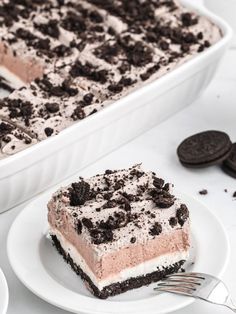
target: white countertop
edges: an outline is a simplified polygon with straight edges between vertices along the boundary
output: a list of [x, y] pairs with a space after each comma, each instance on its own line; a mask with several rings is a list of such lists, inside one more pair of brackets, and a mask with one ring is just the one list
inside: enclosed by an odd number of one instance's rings
[[[225, 57], [214, 80], [202, 97], [186, 109], [182, 111], [138, 138], [119, 149], [77, 174], [88, 176], [102, 171], [108, 168], [122, 168], [136, 163], [143, 162], [145, 168], [153, 170], [172, 182], [181, 190], [196, 197], [203, 202], [219, 217], [228, 232], [231, 246], [231, 253], [230, 262], [223, 279], [230, 289], [233, 296], [236, 300], [236, 208], [236, 200], [231, 196], [236, 189], [236, 180], [226, 175], [217, 166], [206, 169], [196, 170], [186, 169], [179, 164], [176, 154], [176, 149], [178, 145], [185, 137], [199, 131], [209, 129], [216, 129], [228, 132], [234, 142], [236, 139], [236, 50], [230, 50]], [[13, 209], [0, 215], [0, 266], [4, 271], [9, 285], [10, 299], [8, 314], [39, 314], [68, 313], [46, 303], [34, 295], [21, 284], [12, 271], [9, 264], [6, 251], [7, 234], [13, 220], [26, 204], [23, 204]], [[212, 313], [230, 313], [228, 309], [197, 301], [185, 309], [179, 310], [175, 314], [199, 313], [203, 314]], [[202, 196], [197, 193], [205, 187], [209, 192], [207, 196]], [[223, 190], [228, 189], [228, 194]]]

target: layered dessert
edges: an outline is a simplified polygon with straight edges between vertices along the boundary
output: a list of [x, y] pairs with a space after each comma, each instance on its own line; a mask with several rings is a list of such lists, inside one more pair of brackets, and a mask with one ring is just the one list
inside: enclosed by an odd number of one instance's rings
[[107, 170], [104, 174], [85, 179], [81, 178], [67, 187], [59, 189], [52, 197], [48, 204], [48, 211], [49, 233], [55, 247], [65, 260], [82, 279], [87, 287], [96, 297], [105, 298], [112, 296], [158, 281], [167, 275], [178, 271], [189, 256], [190, 242], [190, 229], [189, 212], [187, 206], [173, 195], [173, 186], [157, 176], [154, 172], [144, 172], [139, 164], [130, 168], [117, 171]]
[[[0, 116], [12, 122], [17, 126], [32, 133], [36, 142], [40, 141], [57, 134], [64, 129], [96, 112], [138, 88], [164, 75], [217, 42], [221, 37], [221, 32], [219, 28], [205, 17], [191, 11], [175, 0], [105, 0], [5, 0], [0, 3], [0, 65], [9, 71], [4, 73], [12, 73], [18, 78], [15, 89], [10, 96], [2, 100], [0, 104]], [[0, 158], [7, 156], [1, 153]]]

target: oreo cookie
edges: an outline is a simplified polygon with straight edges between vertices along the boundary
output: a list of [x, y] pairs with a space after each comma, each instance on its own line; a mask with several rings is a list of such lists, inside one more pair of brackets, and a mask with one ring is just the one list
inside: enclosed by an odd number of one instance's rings
[[200, 168], [209, 166], [219, 164], [226, 160], [230, 154], [232, 147], [231, 141], [229, 137], [226, 133], [219, 131], [209, 130], [191, 136], [184, 140], [179, 146], [177, 150], [177, 154], [181, 163], [186, 167]]
[[222, 170], [229, 175], [234, 178], [236, 178], [236, 144], [235, 142], [232, 146], [232, 148], [229, 157], [223, 162], [222, 166]]

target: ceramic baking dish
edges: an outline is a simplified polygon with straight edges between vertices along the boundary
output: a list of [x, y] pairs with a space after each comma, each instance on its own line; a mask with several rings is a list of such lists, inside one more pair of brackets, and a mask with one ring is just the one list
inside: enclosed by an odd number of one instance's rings
[[[232, 36], [232, 32], [229, 26], [221, 19], [211, 13], [203, 7], [191, 6], [201, 14], [206, 16], [214, 22], [222, 29], [223, 38], [216, 44], [166, 75], [130, 94], [97, 113], [64, 130], [57, 136], [48, 139], [14, 155], [0, 161], [0, 212], [4, 211], [57, 183], [125, 143], [146, 131], [183, 108], [195, 100], [207, 86], [211, 80]], [[190, 1], [184, 0], [183, 3], [189, 6]]]

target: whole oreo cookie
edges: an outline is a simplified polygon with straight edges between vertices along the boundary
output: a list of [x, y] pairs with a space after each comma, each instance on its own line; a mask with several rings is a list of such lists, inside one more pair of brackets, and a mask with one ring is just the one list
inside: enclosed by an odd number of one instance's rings
[[222, 166], [223, 171], [228, 174], [232, 177], [236, 178], [236, 143], [234, 143], [232, 147], [232, 149], [229, 156], [228, 157], [223, 163]]
[[225, 132], [209, 130], [204, 132], [198, 133], [189, 137], [182, 142], [179, 146], [177, 150], [177, 154], [181, 163], [187, 167], [194, 167], [198, 168], [218, 164], [225, 160], [229, 155], [231, 151], [232, 144], [228, 135]]

